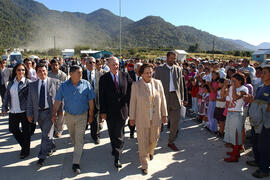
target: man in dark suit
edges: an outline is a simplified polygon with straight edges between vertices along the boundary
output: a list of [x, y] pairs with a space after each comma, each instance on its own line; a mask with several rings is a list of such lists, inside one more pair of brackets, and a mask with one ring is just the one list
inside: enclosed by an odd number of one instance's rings
[[38, 157], [39, 159], [37, 163], [38, 165], [42, 166], [47, 156], [52, 154], [55, 150], [55, 145], [53, 142], [53, 132], [54, 128], [53, 124], [51, 120], [52, 113], [52, 109], [56, 92], [60, 85], [60, 80], [54, 79], [47, 77], [48, 71], [46, 65], [40, 64], [37, 68], [37, 74], [39, 79], [29, 84], [28, 98], [27, 103], [27, 118], [30, 123], [37, 121], [41, 129], [42, 133], [41, 146], [40, 151]]
[[115, 157], [114, 165], [118, 168], [122, 167], [121, 162], [120, 164], [119, 157], [123, 151], [124, 141], [124, 128], [126, 120], [128, 117], [128, 108], [130, 99], [132, 80], [128, 74], [129, 73], [121, 72], [119, 70], [119, 60], [115, 57], [111, 57], [108, 62], [109, 68], [110, 68], [110, 72], [104, 74], [100, 79], [99, 86], [100, 108], [100, 113], [101, 119], [106, 119], [107, 124], [112, 148], [112, 153]]
[[[139, 72], [140, 68], [143, 64], [139, 62], [134, 65], [134, 70], [130, 71], [128, 71], [128, 72], [130, 76], [134, 83], [135, 82], [137, 81], [141, 78]], [[130, 125], [130, 121], [128, 121], [128, 126], [130, 130], [130, 138], [134, 138], [135, 126], [136, 125], [132, 126]]]
[[99, 128], [100, 123], [99, 110], [100, 110], [99, 103], [99, 81], [101, 76], [107, 72], [102, 69], [99, 71], [96, 70], [96, 61], [94, 57], [89, 57], [91, 58], [86, 59], [86, 67], [87, 69], [83, 71], [82, 79], [84, 79], [88, 81], [91, 85], [95, 92], [96, 96], [94, 100], [94, 112], [93, 121], [90, 125], [91, 129], [91, 136], [92, 138], [95, 142], [95, 144], [99, 144], [100, 142], [100, 126]]

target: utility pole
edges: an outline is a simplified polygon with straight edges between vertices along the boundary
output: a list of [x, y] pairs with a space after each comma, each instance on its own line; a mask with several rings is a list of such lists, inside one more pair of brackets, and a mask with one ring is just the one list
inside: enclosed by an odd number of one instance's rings
[[54, 51], [56, 48], [56, 39], [54, 35]]
[[121, 62], [122, 50], [122, 36], [121, 38], [122, 34], [122, 29], [121, 14], [121, 0], [119, 0], [119, 14], [120, 20], [119, 18], [120, 22], [120, 35], [119, 33], [120, 37], [120, 43], [119, 41], [120, 45], [120, 60]]
[[213, 59], [214, 61], [214, 57], [215, 45], [215, 37], [213, 40], [213, 46], [212, 53]]

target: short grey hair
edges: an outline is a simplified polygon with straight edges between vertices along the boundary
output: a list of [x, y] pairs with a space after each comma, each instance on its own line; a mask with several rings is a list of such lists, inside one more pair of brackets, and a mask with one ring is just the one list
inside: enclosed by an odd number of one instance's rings
[[111, 61], [117, 61], [119, 64], [119, 59], [117, 57], [113, 56], [109, 58], [108, 63], [109, 65]]
[[144, 64], [139, 62], [135, 64], [134, 67], [135, 71], [138, 67], [138, 66], [142, 66]]
[[96, 62], [96, 59], [94, 57], [90, 57], [86, 59], [86, 63], [89, 63], [91, 59], [92, 60], [95, 62]]

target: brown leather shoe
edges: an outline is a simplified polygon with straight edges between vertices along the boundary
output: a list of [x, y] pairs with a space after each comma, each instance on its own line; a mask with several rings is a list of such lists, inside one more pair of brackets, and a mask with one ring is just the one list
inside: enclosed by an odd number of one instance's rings
[[148, 174], [148, 170], [146, 169], [141, 169], [143, 175], [147, 175]]
[[168, 143], [168, 147], [169, 147], [174, 151], [179, 151], [179, 150], [174, 143]]

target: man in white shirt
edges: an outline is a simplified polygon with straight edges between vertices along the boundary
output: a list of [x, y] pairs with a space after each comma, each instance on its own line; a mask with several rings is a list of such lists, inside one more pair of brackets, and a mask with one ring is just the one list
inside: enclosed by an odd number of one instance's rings
[[27, 108], [27, 118], [30, 123], [38, 121], [40, 128], [41, 126], [42, 135], [40, 151], [38, 157], [39, 159], [37, 163], [40, 166], [42, 166], [47, 156], [52, 154], [55, 150], [56, 146], [53, 142], [53, 132], [54, 128], [53, 124], [51, 120], [52, 114], [52, 109], [56, 92], [60, 85], [60, 81], [59, 80], [47, 77], [48, 72], [47, 70], [47, 66], [43, 64], [39, 64], [37, 68], [38, 80], [31, 83], [29, 85]]
[[187, 95], [185, 89], [185, 84], [183, 80], [182, 69], [178, 66], [174, 65], [175, 59], [176, 61], [177, 56], [175, 52], [168, 52], [167, 55], [167, 60], [166, 64], [158, 67], [155, 70], [154, 78], [161, 80], [162, 84], [164, 88], [164, 91], [167, 103], [167, 109], [170, 120], [170, 132], [168, 145], [172, 150], [177, 151], [179, 150], [174, 143], [176, 139], [179, 124], [180, 116], [180, 109], [184, 104], [184, 100], [186, 103], [187, 99]]
[[[100, 127], [103, 122], [102, 121], [99, 116], [99, 80], [102, 75], [106, 73], [106, 71], [102, 69], [100, 71], [96, 70], [96, 59], [93, 57], [91, 57], [86, 60], [86, 67], [87, 69], [83, 71], [82, 79], [88, 80], [95, 92], [96, 96], [94, 100], [94, 112], [93, 121], [90, 125], [91, 131], [91, 136], [94, 141], [95, 144], [100, 144]], [[88, 124], [86, 128], [87, 130], [88, 126]]]
[[25, 63], [27, 70], [28, 68], [28, 78], [32, 81], [34, 81], [38, 79], [38, 77], [36, 73], [36, 70], [32, 68], [32, 61], [30, 59], [26, 58], [25, 60], [24, 58], [24, 65]]

